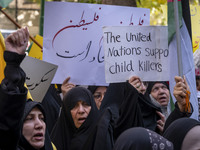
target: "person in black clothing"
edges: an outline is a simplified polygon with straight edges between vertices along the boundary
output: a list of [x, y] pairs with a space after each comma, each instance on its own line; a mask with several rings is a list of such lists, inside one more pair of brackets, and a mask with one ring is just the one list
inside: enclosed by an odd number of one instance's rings
[[17, 149], [17, 147], [21, 132], [20, 132], [22, 125], [22, 119], [24, 111], [26, 100], [27, 90], [24, 86], [25, 80], [25, 75], [24, 71], [20, 68], [20, 64], [24, 58], [25, 56], [25, 50], [27, 46], [28, 42], [28, 38], [29, 36], [27, 28], [23, 29], [21, 29], [7, 37], [6, 41], [5, 39], [6, 50], [4, 53], [4, 57], [6, 64], [6, 66], [4, 72], [5, 78], [2, 80], [0, 88], [0, 136], [0, 149], [7, 150], [13, 150]]
[[88, 88], [91, 92], [92, 93], [96, 104], [98, 109], [100, 109], [101, 104], [107, 89], [107, 86], [88, 86]]
[[[44, 129], [45, 124], [43, 121], [43, 127], [39, 126], [39, 128], [35, 127], [36, 128], [40, 131], [35, 134], [33, 133], [34, 138], [40, 141], [40, 147], [36, 146], [36, 140], [33, 144], [27, 137], [27, 133], [34, 130], [29, 130], [25, 131], [28, 120], [32, 117], [29, 116], [36, 116], [32, 114], [34, 109], [38, 108], [40, 109], [35, 111], [40, 112], [40, 116], [45, 114], [37, 102], [26, 102], [27, 90], [24, 86], [26, 74], [24, 72], [20, 67], [20, 64], [23, 60], [25, 56], [25, 51], [28, 43], [29, 35], [27, 27], [22, 29], [18, 30], [10, 35], [5, 39], [5, 43], [6, 49], [4, 53], [4, 58], [6, 65], [4, 72], [5, 77], [2, 81], [0, 87], [0, 136], [0, 149], [5, 150], [31, 150], [40, 149], [51, 150], [52, 148], [50, 140], [48, 138], [48, 134], [39, 130]], [[30, 107], [30, 104], [34, 104], [34, 107]]]
[[90, 132], [95, 124], [95, 122], [99, 116], [99, 112], [97, 108], [92, 95], [90, 91], [83, 87], [75, 87], [70, 90], [67, 93], [64, 97], [63, 102], [63, 104], [60, 116], [51, 134], [51, 138], [58, 150], [82, 150], [82, 148], [90, 133]]
[[55, 85], [51, 84], [46, 94], [41, 103], [43, 107], [45, 110], [46, 114], [49, 114], [47, 115], [46, 116], [46, 125], [49, 133], [51, 133], [52, 130], [59, 116], [60, 110], [62, 103], [62, 102], [59, 91], [55, 88]]

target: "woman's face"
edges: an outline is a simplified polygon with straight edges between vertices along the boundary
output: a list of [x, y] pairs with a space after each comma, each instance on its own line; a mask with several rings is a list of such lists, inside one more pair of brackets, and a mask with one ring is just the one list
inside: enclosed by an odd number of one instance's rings
[[152, 88], [151, 93], [152, 97], [156, 99], [155, 100], [159, 102], [161, 106], [167, 106], [169, 102], [170, 97], [169, 90], [165, 84], [160, 83], [156, 83]]
[[73, 121], [75, 125], [76, 128], [79, 128], [81, 126], [88, 116], [91, 110], [91, 106], [89, 105], [84, 101], [78, 101], [75, 105], [73, 109], [71, 109], [71, 115], [73, 119]]
[[25, 138], [29, 143], [30, 145], [36, 149], [39, 149], [43, 147], [44, 146], [45, 136], [46, 125], [44, 121], [44, 116], [40, 110], [36, 107], [31, 110], [31, 111], [25, 119], [24, 123], [23, 124], [23, 129], [22, 133]]
[[96, 105], [99, 110], [101, 105], [101, 104], [107, 89], [107, 87], [103, 86], [101, 86], [97, 88], [94, 94], [93, 94]]

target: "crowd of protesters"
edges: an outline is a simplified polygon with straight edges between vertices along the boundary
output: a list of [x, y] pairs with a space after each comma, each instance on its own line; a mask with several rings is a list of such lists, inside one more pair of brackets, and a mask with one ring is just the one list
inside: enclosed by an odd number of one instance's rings
[[[4, 58], [6, 65], [4, 73], [6, 77], [1, 81], [0, 92], [0, 149], [5, 150], [14, 150], [18, 149], [25, 150], [49, 150], [53, 149], [62, 150], [123, 150], [127, 149], [134, 150], [140, 149], [147, 150], [191, 150], [200, 149], [200, 141], [199, 134], [200, 122], [196, 120], [189, 118], [192, 114], [193, 110], [192, 104], [186, 102], [189, 97], [190, 90], [188, 85], [186, 79], [178, 76], [174, 77], [176, 83], [173, 93], [176, 100], [175, 105], [170, 99], [169, 82], [142, 82], [140, 78], [136, 76], [131, 77], [127, 82], [116, 83], [112, 83], [107, 86], [93, 86], [83, 87], [70, 83], [70, 76], [65, 80], [61, 86], [60, 91], [51, 85], [46, 95], [41, 103], [26, 98], [27, 90], [24, 86], [26, 76], [25, 72], [21, 69], [20, 64], [23, 60], [25, 56], [25, 50], [27, 46], [29, 37], [29, 33], [27, 28], [23, 28], [9, 35], [5, 40], [6, 49], [4, 53]], [[59, 94], [63, 95], [62, 99]]]

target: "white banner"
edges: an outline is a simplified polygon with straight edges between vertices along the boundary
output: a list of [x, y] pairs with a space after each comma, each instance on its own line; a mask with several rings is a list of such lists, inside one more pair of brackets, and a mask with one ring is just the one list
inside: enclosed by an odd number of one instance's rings
[[52, 83], [62, 83], [66, 77], [71, 76], [70, 82], [75, 84], [86, 85], [105, 85], [104, 58], [102, 26], [116, 26], [149, 25], [150, 12], [149, 9], [129, 7], [107, 5], [95, 4], [73, 3], [67, 2], [46, 2], [45, 5], [44, 26], [43, 51], [43, 60], [58, 65], [58, 69]]
[[105, 67], [106, 81], [107, 83], [118, 82], [122, 82], [128, 80], [131, 76], [135, 75], [140, 77], [144, 81], [169, 81], [169, 64], [171, 52], [169, 52], [168, 47], [168, 41], [167, 26], [132, 26], [122, 27], [116, 26], [118, 27], [103, 27], [104, 37], [105, 63]]

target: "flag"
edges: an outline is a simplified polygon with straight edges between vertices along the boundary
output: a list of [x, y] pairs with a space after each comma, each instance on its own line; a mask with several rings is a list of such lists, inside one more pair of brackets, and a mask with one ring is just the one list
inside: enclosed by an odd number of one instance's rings
[[0, 5], [2, 8], [6, 8], [9, 4], [9, 3], [13, 1], [14, 0], [0, 0]]
[[5, 48], [4, 38], [2, 34], [1, 33], [0, 31], [0, 84], [4, 77], [4, 69], [6, 64], [4, 60], [3, 55]]
[[[196, 83], [195, 74], [195, 67], [193, 57], [192, 43], [191, 40], [190, 27], [188, 23], [189, 19], [187, 17], [189, 16], [185, 13], [189, 13], [188, 9], [189, 3], [186, 2], [188, 1], [182, 0], [178, 0], [178, 6], [179, 12], [178, 10], [179, 16], [180, 39], [181, 47], [181, 54], [180, 59], [182, 59], [183, 74], [186, 78], [188, 84], [190, 88], [191, 95], [190, 96], [190, 101], [192, 104], [194, 112], [193, 113], [191, 117], [191, 118], [198, 119], [199, 112], [197, 97]], [[174, 77], [178, 75], [179, 75], [178, 68], [177, 50], [176, 35], [175, 30], [174, 9], [174, 1], [172, 0], [168, 0], [168, 35], [169, 51], [176, 51], [174, 55], [173, 56], [172, 61], [170, 61], [170, 66], [171, 66], [169, 71], [170, 75], [170, 89], [172, 92], [175, 85]], [[174, 102], [176, 101], [173, 95], [172, 95]], [[187, 26], [185, 23], [187, 19]], [[189, 28], [189, 33], [188, 31]]]

